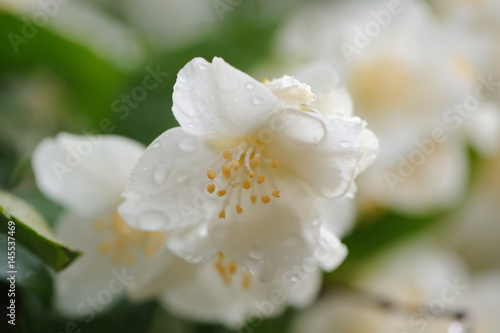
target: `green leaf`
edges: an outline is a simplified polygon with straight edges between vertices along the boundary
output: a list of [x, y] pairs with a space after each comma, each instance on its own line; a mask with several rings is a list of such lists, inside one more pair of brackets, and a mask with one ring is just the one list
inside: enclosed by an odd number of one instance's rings
[[[4, 191], [0, 191], [0, 232], [12, 237], [18, 242], [22, 244], [28, 249], [57, 271], [61, 270], [78, 257], [81, 253], [61, 243], [55, 236], [42, 216], [32, 207], [22, 200]], [[13, 221], [15, 226], [14, 233], [9, 229], [9, 221]]]

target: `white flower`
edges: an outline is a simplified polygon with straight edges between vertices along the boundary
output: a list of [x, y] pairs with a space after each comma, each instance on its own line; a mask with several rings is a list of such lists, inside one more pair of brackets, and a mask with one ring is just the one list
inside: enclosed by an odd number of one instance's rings
[[[152, 258], [163, 246], [164, 234], [138, 231], [129, 227], [118, 214], [116, 210], [121, 200], [121, 195], [134, 165], [144, 150], [142, 145], [132, 140], [117, 136], [79, 136], [61, 132], [55, 139], [49, 138], [43, 140], [34, 151], [32, 162], [37, 184], [42, 193], [64, 207], [66, 211], [58, 222], [55, 233], [64, 242], [82, 251], [84, 255], [55, 277], [55, 303], [59, 311], [71, 317], [81, 317], [86, 320], [93, 317], [96, 311], [102, 311], [116, 302], [124, 295], [123, 291], [134, 278], [140, 266], [144, 264], [144, 258]], [[89, 299], [94, 299], [95, 306]]]
[[[467, 272], [460, 260], [451, 253], [442, 250], [426, 241], [421, 241], [394, 247], [377, 257], [375, 261], [363, 266], [349, 282], [359, 289], [359, 293], [348, 290], [327, 296], [305, 312], [297, 317], [293, 324], [292, 332], [312, 331], [318, 333], [334, 332], [341, 333], [359, 333], [368, 332], [393, 333], [406, 332], [410, 333], [425, 332], [434, 333], [447, 332], [450, 325], [456, 325], [451, 317], [444, 315], [444, 308], [451, 310], [469, 309], [470, 305], [463, 306], [469, 286]], [[419, 312], [422, 307], [427, 307], [437, 312], [426, 314]], [[385, 307], [381, 304], [386, 301], [391, 302], [391, 306]]]
[[173, 95], [173, 112], [181, 127], [171, 129], [165, 132], [148, 147], [135, 168], [125, 194], [125, 202], [118, 208], [126, 222], [135, 228], [146, 230], [169, 230], [166, 247], [191, 263], [212, 262], [220, 251], [230, 260], [239, 263], [260, 279], [269, 281], [283, 273], [293, 265], [314, 257], [324, 269], [331, 270], [342, 261], [347, 252], [334, 233], [335, 216], [330, 216], [332, 201], [318, 198], [340, 198], [350, 190], [365, 148], [374, 152], [377, 143], [375, 139], [362, 143], [358, 136], [366, 124], [357, 118], [330, 118], [313, 107], [313, 90], [289, 76], [262, 84], [216, 57], [212, 63], [196, 57], [179, 72]]
[[287, 306], [303, 307], [308, 305], [314, 300], [321, 285], [321, 274], [315, 265], [307, 267], [300, 267], [300, 277], [290, 281], [276, 280], [269, 282], [263, 282], [256, 279], [246, 268], [231, 261], [220, 252], [213, 263], [201, 264], [190, 264], [172, 254], [157, 257], [146, 270], [135, 279], [129, 287], [130, 296], [132, 300], [140, 301], [151, 297], [158, 296], [161, 303], [169, 312], [184, 318], [204, 322], [216, 322], [234, 328], [243, 326], [254, 317], [261, 319], [278, 315], [284, 311]]
[[[466, 141], [470, 136], [464, 134], [466, 128], [455, 129], [456, 120], [452, 120], [448, 110], [475, 91], [478, 75], [487, 75], [485, 61], [488, 57], [488, 49], [484, 42], [479, 43], [468, 34], [453, 34], [444, 27], [425, 2], [401, 2], [395, 10], [388, 1], [362, 2], [354, 1], [338, 3], [306, 5], [288, 20], [278, 35], [277, 52], [281, 60], [290, 62], [290, 55], [300, 53], [296, 60], [319, 60], [331, 62], [341, 73], [340, 81], [344, 82], [353, 99], [354, 107], [358, 115], [369, 122], [370, 126], [381, 142], [380, 154], [373, 166], [359, 179], [361, 203], [367, 202], [407, 213], [424, 213], [449, 207], [458, 203], [465, 193], [468, 176]], [[442, 143], [432, 139], [434, 129], [443, 130], [446, 136]], [[421, 149], [422, 141], [432, 140], [429, 150]], [[447, 170], [442, 166], [443, 162], [453, 167]], [[467, 122], [466, 117], [461, 117], [460, 124]], [[411, 164], [409, 168], [402, 164]]]

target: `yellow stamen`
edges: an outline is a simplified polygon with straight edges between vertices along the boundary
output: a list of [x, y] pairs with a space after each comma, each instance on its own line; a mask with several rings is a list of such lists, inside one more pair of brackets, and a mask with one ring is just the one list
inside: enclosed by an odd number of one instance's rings
[[224, 196], [227, 192], [224, 190], [219, 190], [217, 193], [218, 196], [220, 197]]
[[240, 166], [240, 165], [239, 161], [232, 161], [231, 163], [233, 167], [235, 170], [239, 168]]
[[100, 231], [104, 229], [105, 227], [106, 226], [104, 221], [100, 219], [94, 222], [94, 228], [96, 231]]
[[243, 212], [243, 210], [241, 206], [240, 205], [236, 205], [236, 211], [240, 216]]
[[251, 182], [247, 180], [245, 180], [242, 185], [243, 188], [245, 189], [249, 189], [251, 186]]
[[209, 193], [213, 193], [215, 189], [215, 184], [208, 184], [207, 186], [207, 190]]
[[232, 158], [232, 154], [231, 153], [229, 150], [227, 150], [223, 152], [223, 157], [226, 159], [230, 159]]
[[260, 184], [264, 183], [265, 179], [265, 177], [261, 175], [261, 176], [258, 177], [257, 182], [259, 184]]
[[221, 210], [223, 211], [219, 212], [219, 218], [224, 219], [225, 219], [225, 210]]
[[268, 195], [261, 195], [261, 200], [263, 204], [266, 204], [270, 202], [270, 199]]
[[254, 177], [255, 173], [254, 171], [250, 171], [249, 173], [249, 177], [252, 178]]
[[275, 198], [280, 198], [280, 191], [278, 190], [274, 191], [272, 191], [272, 196], [277, 197]]
[[233, 275], [236, 273], [237, 267], [238, 266], [236, 262], [231, 262], [229, 268], [230, 274]]
[[257, 201], [257, 196], [255, 195], [251, 195], [251, 200], [254, 205]]
[[272, 160], [271, 165], [273, 168], [278, 168], [279, 164], [279, 161], [277, 160]]
[[112, 247], [112, 244], [109, 242], [105, 242], [100, 244], [100, 252], [104, 254], [109, 253]]
[[256, 167], [257, 166], [260, 164], [260, 156], [255, 156], [253, 160], [253, 163]]
[[207, 170], [207, 175], [209, 179], [214, 179], [216, 176], [216, 174], [214, 170]]
[[248, 272], [246, 272], [243, 277], [242, 284], [242, 289], [244, 290], [248, 290], [250, 288], [251, 284], [251, 279], [252, 277], [250, 273]]

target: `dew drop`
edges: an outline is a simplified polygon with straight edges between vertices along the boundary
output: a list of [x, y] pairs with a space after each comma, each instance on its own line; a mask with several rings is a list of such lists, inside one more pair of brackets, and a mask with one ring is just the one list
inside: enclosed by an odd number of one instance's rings
[[145, 171], [143, 172], [147, 172], [145, 173], [149, 172], [149, 167], [148, 166], [144, 166], [143, 170]]
[[188, 83], [188, 80], [183, 76], [178, 76], [177, 79], [177, 81], [186, 84], [184, 83]]
[[155, 141], [152, 146], [154, 147], [152, 148], [159, 148], [161, 146], [161, 142], [159, 141]]
[[153, 174], [153, 177], [156, 183], [158, 184], [162, 184], [164, 181], [168, 173], [168, 169], [166, 165], [161, 163], [155, 167]]
[[253, 90], [255, 87], [254, 83], [249, 82], [249, 83], [246, 84], [246, 88], [249, 90]]
[[255, 105], [261, 105], [263, 102], [262, 98], [258, 97], [253, 97], [252, 102]]
[[169, 221], [169, 217], [163, 213], [158, 211], [151, 211], [149, 212], [145, 212], [138, 216], [139, 227], [144, 230], [149, 231], [155, 231], [160, 230], [166, 227]]
[[184, 137], [179, 143], [180, 148], [186, 152], [191, 153], [195, 151], [196, 151], [197, 147], [195, 140], [189, 137]]
[[204, 64], [199, 64], [198, 66], [200, 70], [206, 70], [207, 66]]

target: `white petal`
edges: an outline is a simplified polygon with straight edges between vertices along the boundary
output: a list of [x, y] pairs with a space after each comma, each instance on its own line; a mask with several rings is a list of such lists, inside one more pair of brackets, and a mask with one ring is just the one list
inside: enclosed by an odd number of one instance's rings
[[269, 281], [277, 277], [289, 280], [294, 278], [295, 274], [289, 271], [291, 267], [302, 265], [304, 260], [311, 260], [315, 262], [313, 252], [317, 242], [319, 222], [315, 223], [318, 210], [314, 201], [309, 199], [306, 189], [297, 189], [297, 193], [293, 193], [293, 188], [281, 186], [282, 193], [279, 199], [272, 199], [270, 203], [263, 205], [259, 203], [244, 206], [244, 213], [228, 223], [217, 218], [212, 223], [211, 234], [213, 247], [222, 252], [233, 261], [241, 263], [251, 270], [253, 274], [263, 281]]
[[48, 197], [72, 211], [82, 216], [96, 217], [114, 208], [121, 201], [120, 197], [132, 169], [144, 148], [141, 144], [129, 139], [115, 135], [99, 136], [79, 136], [61, 132], [55, 139], [48, 138], [43, 140], [37, 147], [33, 155], [32, 163], [38, 187]]
[[316, 95], [316, 99], [311, 105], [328, 117], [335, 116], [351, 117], [353, 110], [353, 104], [350, 95], [346, 89], [340, 85], [340, 75], [336, 69], [331, 64], [324, 62], [317, 62], [301, 70], [296, 76], [298, 80], [311, 86], [312, 92]]
[[[326, 119], [323, 115], [310, 112], [304, 112], [291, 109], [286, 109], [273, 114], [267, 121], [267, 127], [271, 130], [275, 129], [267, 147], [269, 156], [278, 159], [280, 163], [303, 179], [317, 194], [330, 198], [340, 197], [348, 191], [354, 178], [357, 174], [357, 166], [362, 154], [359, 148], [360, 140], [350, 131], [335, 121]], [[276, 122], [281, 122], [281, 127], [276, 127]]]
[[125, 201], [119, 208], [120, 213], [128, 224], [135, 228], [143, 230], [165, 230], [197, 224], [206, 220], [207, 213], [211, 207], [204, 190], [208, 181], [206, 169], [212, 164], [216, 155], [204, 142], [188, 134], [181, 128], [174, 128], [165, 132], [148, 147], [135, 166], [125, 193]]
[[333, 234], [340, 238], [349, 233], [354, 225], [356, 217], [356, 208], [353, 200], [346, 197], [342, 197], [337, 199], [320, 199], [322, 213], [324, 217], [322, 226], [324, 227]]
[[216, 269], [213, 264], [195, 265], [197, 270], [194, 274], [186, 275], [175, 284], [170, 285], [165, 291], [161, 301], [172, 313], [193, 320], [209, 322], [218, 322], [234, 328], [243, 326], [246, 321], [256, 316], [262, 318], [275, 316], [283, 312], [288, 304], [303, 306], [308, 304], [316, 295], [320, 286], [321, 276], [316, 269], [304, 275], [302, 280], [298, 280], [292, 284], [275, 281], [267, 283], [261, 282], [251, 277], [249, 289], [244, 289], [242, 284], [245, 271], [238, 267], [236, 273], [231, 276], [230, 283], [226, 284]]
[[324, 271], [331, 271], [339, 266], [347, 256], [347, 249], [345, 245], [341, 243], [338, 237], [328, 229], [328, 226], [324, 226], [322, 225], [319, 232], [319, 241], [317, 247], [315, 251], [315, 258], [320, 266]]
[[195, 58], [187, 64], [179, 71], [173, 94], [173, 112], [181, 127], [191, 134], [200, 136], [207, 135], [219, 135], [231, 137], [239, 137], [247, 135], [256, 128], [263, 118], [272, 110], [277, 108], [281, 105], [275, 96], [263, 85], [251, 77], [226, 63], [223, 59], [215, 57], [211, 64], [202, 58]]
[[96, 298], [102, 312], [124, 297], [125, 285], [114, 282], [115, 292], [110, 291], [109, 285], [112, 279], [116, 280], [114, 273], [121, 274], [123, 268], [127, 274], [135, 275], [133, 268], [124, 268], [120, 265], [114, 265], [108, 256], [104, 256], [99, 251], [100, 242], [106, 241], [104, 235], [97, 233], [93, 228], [92, 221], [80, 218], [74, 215], [65, 215], [60, 219], [55, 231], [59, 239], [84, 253], [84, 254], [64, 270], [55, 276], [55, 298], [54, 302], [58, 310], [62, 313], [73, 318], [82, 316], [86, 319], [92, 308], [87, 298]]

